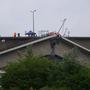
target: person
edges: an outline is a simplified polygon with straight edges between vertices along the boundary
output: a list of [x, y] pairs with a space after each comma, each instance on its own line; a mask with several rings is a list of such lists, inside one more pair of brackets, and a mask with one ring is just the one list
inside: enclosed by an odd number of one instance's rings
[[14, 38], [16, 38], [16, 32], [14, 32]]
[[18, 37], [20, 37], [20, 33], [18, 33]]

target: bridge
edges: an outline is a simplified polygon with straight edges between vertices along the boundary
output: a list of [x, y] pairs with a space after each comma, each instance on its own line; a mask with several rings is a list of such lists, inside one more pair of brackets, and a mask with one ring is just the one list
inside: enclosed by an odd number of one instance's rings
[[90, 66], [90, 39], [88, 36], [87, 38], [83, 37], [77, 37], [79, 38], [71, 37], [67, 38], [65, 37], [54, 35], [50, 36], [41, 38], [40, 37], [36, 38], [24, 37], [18, 37], [14, 38], [10, 37], [4, 37], [0, 38], [1, 41], [4, 40], [6, 41], [2, 42], [0, 42], [0, 68], [2, 68], [6, 66], [9, 62], [13, 62], [18, 61], [19, 58], [24, 56], [26, 53], [26, 49], [30, 44], [32, 47], [32, 51], [34, 54], [35, 55], [39, 55], [43, 56], [47, 55], [51, 55], [51, 54], [60, 56], [62, 57], [67, 53], [75, 51], [76, 57], [82, 64], [83, 61], [83, 64], [89, 64]]

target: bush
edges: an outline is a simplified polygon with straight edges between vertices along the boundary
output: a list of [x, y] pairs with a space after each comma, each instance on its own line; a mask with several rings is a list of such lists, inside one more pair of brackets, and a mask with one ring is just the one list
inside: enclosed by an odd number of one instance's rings
[[36, 57], [32, 56], [31, 58], [24, 58], [26, 59], [17, 63], [13, 63], [7, 66], [6, 71], [6, 72], [2, 77], [2, 87], [6, 90], [10, 90], [10, 88], [15, 87], [17, 87], [21, 90], [29, 90], [30, 87], [36, 88], [37, 89], [43, 87], [47, 85], [47, 80], [50, 73], [49, 74], [50, 70], [51, 66], [52, 66], [53, 62], [50, 61], [45, 58]]
[[65, 87], [53, 88], [55, 87], [44, 87], [39, 90], [70, 90]]
[[63, 87], [68, 88], [65, 90], [90, 90], [90, 68], [89, 68], [82, 66], [77, 62], [76, 62], [75, 58], [71, 57], [73, 56], [67, 55], [66, 55], [63, 60], [63, 62], [56, 63], [58, 64], [54, 66], [56, 67], [52, 70], [52, 76], [51, 73], [49, 79], [50, 83], [49, 82], [50, 86], [49, 84], [50, 87], [54, 87], [58, 88]]
[[87, 67], [82, 66], [78, 63], [76, 62], [75, 58], [69, 55], [66, 55], [63, 60], [63, 62], [57, 62], [49, 60], [46, 58], [34, 56], [31, 52], [28, 51], [29, 55], [28, 53], [22, 61], [22, 59], [15, 63], [12, 63], [7, 66], [5, 70], [7, 72], [2, 76], [1, 81], [1, 82], [3, 89], [4, 90], [30, 90], [30, 86], [31, 87], [35, 90], [41, 89], [42, 90], [90, 90], [90, 68], [85, 68]]

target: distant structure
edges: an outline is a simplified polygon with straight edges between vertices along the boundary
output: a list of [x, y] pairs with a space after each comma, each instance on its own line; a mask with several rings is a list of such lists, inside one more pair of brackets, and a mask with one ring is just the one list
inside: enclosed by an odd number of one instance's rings
[[28, 37], [36, 37], [38, 35], [34, 32], [30, 31], [26, 32], [28, 31], [25, 31], [25, 36], [28, 35]]
[[70, 37], [70, 32], [67, 27], [66, 29], [65, 27], [65, 30], [63, 36], [66, 37]]
[[66, 33], [68, 29], [66, 27], [63, 35], [64, 36], [66, 36]]
[[49, 30], [42, 30], [38, 32], [39, 36], [42, 37], [47, 36], [49, 32]]
[[70, 37], [70, 31], [68, 31], [68, 37]]

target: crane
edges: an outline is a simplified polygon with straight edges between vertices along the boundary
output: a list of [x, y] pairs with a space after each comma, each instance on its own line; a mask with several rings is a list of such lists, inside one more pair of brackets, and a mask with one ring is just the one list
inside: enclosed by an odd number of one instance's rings
[[58, 29], [58, 34], [64, 25], [67, 19], [65, 18], [63, 21], [63, 22], [59, 30]]
[[62, 28], [64, 25], [66, 21], [66, 17], [63, 21], [62, 25], [61, 26], [58, 31], [59, 32], [49, 32], [48, 35], [49, 36], [57, 34], [55, 35], [61, 35], [59, 33]]

